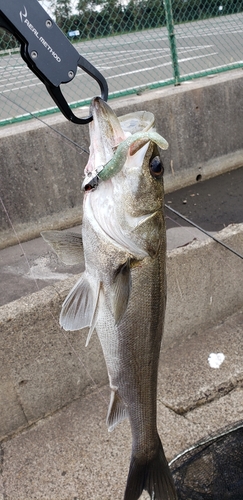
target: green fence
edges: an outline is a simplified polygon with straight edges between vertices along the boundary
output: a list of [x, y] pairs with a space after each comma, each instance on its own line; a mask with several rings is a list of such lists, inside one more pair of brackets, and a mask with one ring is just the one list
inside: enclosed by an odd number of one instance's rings
[[[119, 0], [40, 0], [41, 4], [56, 22], [80, 53], [99, 69], [108, 82], [110, 98], [135, 93], [139, 94], [147, 90], [171, 84], [180, 84], [180, 82], [223, 71], [243, 67], [243, 0]], [[21, 58], [15, 38], [0, 28], [0, 126], [30, 118], [34, 115], [43, 116], [58, 111], [44, 86], [27, 67]], [[80, 69], [71, 83], [62, 86], [62, 90], [72, 109], [87, 105], [92, 97], [100, 93], [98, 85]]]

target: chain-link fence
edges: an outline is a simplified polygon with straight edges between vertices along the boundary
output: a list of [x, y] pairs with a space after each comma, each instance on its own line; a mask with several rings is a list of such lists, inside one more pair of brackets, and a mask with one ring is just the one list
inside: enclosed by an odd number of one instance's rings
[[[41, 4], [75, 46], [79, 53], [97, 67], [107, 80], [111, 98], [143, 91], [231, 69], [243, 67], [242, 35], [243, 31], [243, 0], [40, 0]], [[40, 116], [58, 111], [44, 86], [28, 68], [22, 59], [15, 38], [0, 27], [0, 125], [31, 118], [34, 113]], [[62, 86], [62, 91], [72, 108], [87, 105], [92, 97], [100, 93], [98, 85], [80, 69], [71, 83]]]

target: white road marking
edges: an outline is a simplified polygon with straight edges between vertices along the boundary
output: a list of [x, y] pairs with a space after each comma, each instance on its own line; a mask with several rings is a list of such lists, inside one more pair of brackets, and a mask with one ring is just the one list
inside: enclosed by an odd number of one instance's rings
[[[0, 85], [0, 89], [2, 87], [12, 86], [12, 90], [17, 90], [22, 87], [15, 87], [13, 86], [13, 82], [10, 82], [2, 85]], [[36, 81], [36, 84], [39, 84], [38, 80], [35, 78], [32, 78], [28, 79], [24, 79], [24, 80], [23, 84], [25, 81], [25, 83], [29, 81]], [[18, 82], [21, 83], [23, 82]]]
[[[154, 57], [150, 57], [145, 59], [141, 59], [141, 56], [135, 56], [140, 58], [136, 61], [134, 61], [134, 57], [131, 62], [126, 62], [124, 65], [124, 58], [121, 62], [121, 64], [119, 64], [111, 66], [99, 66], [99, 70], [112, 69], [117, 68], [122, 66], [122, 67], [131, 65], [140, 64], [144, 62], [155, 60], [164, 59], [164, 57], [169, 56], [170, 58], [170, 54], [165, 54], [161, 53]], [[192, 52], [196, 50], [201, 50], [201, 48], [197, 48], [199, 49], [192, 47], [194, 48], [186, 48], [188, 49], [183, 48], [179, 48], [177, 52], [182, 52], [186, 50], [187, 53]], [[192, 58], [192, 59], [200, 57], [206, 57], [204, 56], [206, 55], [202, 54], [200, 56], [196, 56]], [[207, 47], [211, 47], [213, 46], [209, 46]], [[179, 60], [179, 62], [181, 61], [183, 60]], [[124, 75], [127, 73], [123, 73]]]
[[44, 85], [40, 82], [39, 84], [38, 82], [33, 84], [28, 85], [24, 85], [20, 87], [17, 87], [13, 89], [7, 89], [0, 92], [3, 93], [12, 92], [14, 89], [14, 91], [19, 90], [26, 88], [29, 88], [35, 86]]
[[[140, 69], [128, 72], [124, 72], [122, 73], [109, 76], [106, 77], [106, 79], [118, 78], [119, 77], [131, 74], [135, 74], [136, 73], [149, 71], [162, 67], [169, 66], [172, 64], [171, 61], [170, 62], [157, 65], [150, 67]], [[214, 52], [209, 54], [196, 56], [194, 57], [179, 59], [179, 63], [191, 60], [195, 60], [195, 59], [207, 57], [218, 54], [217, 52]]]

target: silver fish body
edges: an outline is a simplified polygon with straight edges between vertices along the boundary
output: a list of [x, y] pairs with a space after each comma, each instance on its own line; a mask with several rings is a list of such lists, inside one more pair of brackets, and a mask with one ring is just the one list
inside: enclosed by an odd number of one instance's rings
[[[68, 331], [90, 326], [88, 342], [95, 327], [101, 344], [107, 367], [111, 391], [111, 398], [107, 418], [108, 429], [112, 430], [125, 417], [129, 417], [132, 433], [132, 454], [124, 500], [137, 500], [145, 488], [154, 500], [173, 500], [177, 498], [173, 482], [158, 433], [156, 421], [156, 404], [158, 365], [166, 302], [166, 278], [165, 267], [166, 245], [163, 203], [163, 189], [162, 168], [156, 143], [165, 148], [167, 143], [156, 135], [141, 135], [133, 142], [123, 130], [117, 118], [108, 105], [99, 98], [94, 98], [92, 106], [93, 121], [90, 126], [91, 143], [90, 158], [85, 171], [82, 235], [85, 263], [85, 271], [64, 302], [60, 319], [61, 325]], [[118, 167], [113, 165], [109, 173], [109, 162], [113, 162], [119, 143], [123, 149], [122, 155], [118, 157]], [[104, 165], [108, 166], [104, 180], [100, 180], [99, 175]], [[98, 181], [94, 185], [92, 181], [95, 175]], [[99, 141], [97, 151], [97, 136]]]

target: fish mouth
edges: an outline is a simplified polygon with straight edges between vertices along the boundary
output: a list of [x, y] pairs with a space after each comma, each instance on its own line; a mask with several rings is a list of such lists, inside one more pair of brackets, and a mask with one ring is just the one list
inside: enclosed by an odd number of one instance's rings
[[117, 117], [108, 104], [99, 97], [96, 97], [92, 99], [90, 107], [90, 113], [92, 114], [93, 118], [89, 125], [90, 141], [90, 156], [84, 172], [88, 179], [95, 177], [112, 158], [117, 147], [129, 134], [124, 132]]

